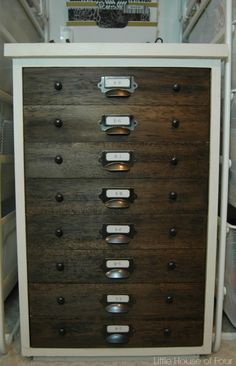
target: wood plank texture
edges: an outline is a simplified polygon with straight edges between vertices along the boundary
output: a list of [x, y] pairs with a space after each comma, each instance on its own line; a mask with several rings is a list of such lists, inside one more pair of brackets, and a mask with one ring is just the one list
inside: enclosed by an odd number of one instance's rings
[[[128, 251], [117, 254], [112, 250], [97, 251], [91, 250], [74, 250], [72, 256], [70, 250], [59, 250], [61, 249], [49, 250], [45, 249], [39, 254], [37, 248], [28, 250], [28, 266], [29, 282], [36, 283], [112, 283], [122, 282], [133, 283], [159, 283], [164, 282], [175, 283], [182, 282], [195, 283], [204, 282], [205, 276], [205, 250], [201, 248], [197, 249], [181, 249], [149, 250], [145, 251], [141, 250]], [[105, 261], [109, 259], [117, 261], [123, 259], [129, 259], [131, 262], [129, 269], [130, 275], [127, 279], [109, 279], [105, 274], [109, 269], [105, 269]], [[173, 261], [177, 267], [171, 270], [167, 264]], [[64, 269], [60, 271], [56, 268], [58, 263], [63, 263]]]
[[[44, 105], [24, 106], [24, 116], [25, 142], [49, 142], [59, 143], [82, 142], [153, 142], [157, 143], [170, 142], [174, 143], [179, 142], [190, 142], [195, 143], [201, 141], [209, 141], [209, 106], [174, 106], [170, 105], [167, 107], [159, 105], [147, 106], [100, 105], [94, 106], [89, 106], [89, 114], [88, 111], [88, 106], [78, 105], [52, 105], [48, 106]], [[131, 132], [129, 136], [107, 136], [105, 132], [101, 131], [99, 122], [103, 115], [132, 115], [137, 122], [137, 127]], [[61, 119], [63, 124], [62, 128], [57, 128], [54, 124], [55, 119]], [[179, 120], [179, 125], [176, 129], [172, 125], [173, 120]]]
[[[23, 69], [23, 89], [26, 219], [30, 341], [32, 347], [52, 348], [161, 347], [180, 347], [201, 346], [203, 341], [208, 209], [208, 184], [210, 137], [210, 86], [211, 70], [206, 68], [98, 67], [29, 67]], [[133, 76], [139, 87], [128, 97], [107, 97], [97, 86], [103, 76]], [[128, 135], [108, 135], [101, 128], [100, 122], [103, 116], [121, 116], [131, 116], [137, 123]], [[126, 172], [105, 171], [103, 155], [110, 152], [117, 153], [128, 152], [132, 158], [130, 170]], [[132, 225], [133, 232], [127, 244], [107, 244], [104, 226], [109, 225]], [[108, 325], [129, 325], [128, 342], [121, 345], [111, 345], [106, 341]], [[130, 299], [126, 313], [112, 314], [107, 311], [107, 295], [129, 295]], [[108, 208], [104, 202], [110, 198], [103, 192], [108, 189], [116, 190], [115, 197], [129, 204], [127, 209]], [[126, 271], [127, 278], [108, 278], [108, 272], [117, 269]], [[131, 200], [119, 195], [119, 191], [130, 189]], [[55, 83], [61, 83], [57, 91]], [[56, 119], [62, 120], [59, 124], [55, 124]]]
[[[206, 246], [207, 227], [206, 216], [200, 215], [186, 215], [181, 214], [177, 215], [173, 213], [167, 216], [161, 215], [131, 215], [125, 209], [119, 217], [111, 216], [109, 212], [105, 215], [100, 215], [96, 216], [92, 215], [87, 216], [79, 215], [33, 215], [27, 216], [27, 242], [29, 248], [38, 248], [39, 252], [46, 248], [55, 249], [59, 247], [61, 250], [90, 249], [112, 249], [115, 251], [125, 251], [128, 249], [141, 249], [145, 250], [149, 249], [168, 248], [198, 248]], [[102, 224], [111, 224], [116, 225], [129, 224], [133, 224], [136, 232], [127, 245], [109, 245], [105, 240], [105, 236], [101, 235]], [[61, 237], [56, 236], [55, 230], [59, 228], [63, 233]], [[175, 236], [170, 236], [170, 229], [175, 228], [176, 232]]]
[[[126, 142], [125, 145], [121, 143], [79, 143], [68, 144], [42, 143], [26, 144], [25, 150], [26, 156], [25, 163], [26, 173], [27, 177], [36, 178], [111, 178], [124, 180], [130, 178], [194, 178], [206, 177], [208, 174], [208, 144], [199, 144], [195, 145], [189, 144], [162, 144], [146, 143], [135, 144]], [[107, 171], [102, 160], [103, 155], [110, 152], [117, 153], [127, 152], [130, 153], [130, 162], [124, 162], [130, 165], [129, 171]], [[56, 155], [61, 157], [63, 161], [60, 165], [55, 162]], [[173, 166], [172, 159], [177, 159]]]
[[[129, 338], [129, 342], [122, 345], [109, 345], [115, 347], [174, 347], [201, 346], [203, 343], [203, 321], [190, 321], [183, 320], [173, 321], [169, 320], [163, 321], [135, 321], [127, 323], [127, 321], [120, 322], [116, 321], [99, 323], [87, 322], [48, 320], [30, 320], [31, 336], [31, 347], [56, 348], [58, 347], [63, 348], [94, 347], [94, 345], [103, 348], [109, 346], [106, 341], [106, 326], [111, 324], [114, 325], [130, 325], [133, 329], [133, 334]], [[171, 329], [171, 336], [164, 336], [164, 329]], [[60, 328], [64, 328], [66, 333], [64, 336], [58, 334]]]
[[[97, 215], [109, 215], [121, 219], [123, 214], [127, 211], [134, 216], [158, 214], [198, 212], [206, 212], [207, 208], [207, 196], [208, 186], [206, 180], [185, 180], [175, 179], [158, 180], [130, 179], [115, 181], [117, 180], [87, 179], [28, 179], [26, 182], [26, 214], [51, 214], [64, 215], [68, 214]], [[128, 209], [111, 209], [107, 208], [99, 197], [103, 188], [119, 188], [117, 189], [133, 188], [137, 197]], [[177, 193], [177, 201], [169, 200], [169, 193], [173, 191]], [[62, 194], [65, 199], [61, 202], [57, 202], [55, 197], [58, 192]]]
[[[82, 285], [66, 284], [67, 285], [59, 284], [55, 285], [49, 284], [31, 284], [30, 282], [29, 287], [30, 299], [29, 297], [31, 319], [47, 318], [48, 319], [76, 319], [79, 321], [103, 321], [116, 319], [129, 321], [129, 319], [143, 320], [184, 319], [203, 319], [204, 299], [204, 293], [202, 284], [167, 284], [146, 284], [145, 287], [141, 284], [127, 284], [120, 283], [115, 285], [86, 284]], [[129, 295], [130, 301], [127, 306], [129, 312], [121, 314], [111, 314], [106, 311], [107, 301], [107, 295]], [[58, 299], [63, 297], [64, 301], [63, 305], [58, 303]], [[171, 296], [172, 302], [167, 301]]]
[[[210, 69], [190, 68], [105, 68], [100, 67], [94, 68], [63, 68], [60, 67], [56, 68], [25, 68], [23, 81], [24, 95], [24, 105], [31, 105], [101, 105], [105, 104], [112, 105], [198, 105], [208, 105], [210, 98], [209, 89], [210, 73]], [[97, 85], [100, 81], [102, 76], [134, 76], [136, 82], [139, 86], [129, 98], [107, 98], [100, 90]], [[62, 82], [62, 90], [55, 90], [54, 85], [55, 82]], [[173, 87], [176, 83], [180, 85], [180, 92], [173, 91]]]

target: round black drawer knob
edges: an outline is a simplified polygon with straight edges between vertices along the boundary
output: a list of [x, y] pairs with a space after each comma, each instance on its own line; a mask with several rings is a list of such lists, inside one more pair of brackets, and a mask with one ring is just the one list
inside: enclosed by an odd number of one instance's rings
[[62, 202], [64, 198], [62, 194], [61, 193], [57, 193], [55, 197], [55, 198], [57, 202]]
[[167, 304], [169, 304], [173, 303], [174, 299], [172, 295], [167, 295], [169, 296], [166, 296], [165, 300]]
[[171, 165], [176, 166], [178, 163], [178, 159], [176, 157], [172, 157], [170, 161]]
[[54, 83], [54, 88], [58, 91], [60, 91], [62, 88], [62, 83], [59, 81], [58, 81]]
[[63, 121], [60, 119], [55, 119], [54, 122], [55, 127], [60, 128], [63, 126]]
[[64, 264], [62, 263], [57, 263], [56, 265], [56, 269], [59, 271], [63, 271], [64, 269]]
[[57, 302], [59, 305], [63, 305], [65, 302], [65, 298], [61, 296], [57, 298]]
[[63, 230], [61, 228], [57, 228], [55, 231], [55, 235], [58, 237], [62, 237], [63, 235]]
[[174, 128], [178, 128], [180, 123], [178, 119], [173, 119], [171, 123], [172, 123], [172, 127]]
[[58, 330], [58, 334], [62, 336], [64, 336], [66, 333], [66, 329], [64, 328], [59, 328]]
[[169, 193], [169, 196], [170, 200], [175, 201], [177, 198], [177, 193], [173, 191]]
[[63, 160], [62, 156], [58, 155], [57, 155], [54, 160], [56, 160], [54, 161], [58, 164], [62, 164]]
[[163, 332], [163, 333], [165, 337], [170, 337], [171, 335], [171, 329], [169, 328], [165, 328]]
[[173, 91], [175, 92], [179, 92], [181, 88], [180, 84], [176, 83], [173, 85]]
[[171, 237], [175, 237], [177, 235], [177, 231], [176, 228], [172, 227], [171, 229], [170, 227], [169, 234]]
[[176, 263], [172, 261], [170, 261], [167, 265], [168, 270], [174, 270], [176, 267]]

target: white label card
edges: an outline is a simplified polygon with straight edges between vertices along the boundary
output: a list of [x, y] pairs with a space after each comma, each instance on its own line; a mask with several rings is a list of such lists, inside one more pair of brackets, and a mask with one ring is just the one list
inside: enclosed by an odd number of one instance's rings
[[106, 192], [106, 197], [109, 198], [129, 198], [130, 196], [130, 190], [126, 189], [107, 189]]
[[130, 226], [128, 225], [107, 225], [106, 230], [106, 232], [110, 234], [117, 233], [127, 234], [130, 233]]
[[128, 303], [129, 301], [130, 300], [129, 295], [107, 295], [107, 303]]
[[108, 152], [110, 153], [106, 153], [106, 161], [130, 161], [130, 153], [126, 152]]
[[131, 328], [127, 325], [108, 325], [107, 328], [107, 332], [110, 333], [128, 333], [130, 329]]
[[106, 263], [106, 267], [109, 268], [129, 268], [130, 264], [129, 260], [121, 260], [117, 259], [119, 260], [107, 260]]
[[105, 77], [105, 88], [130, 88], [131, 86], [131, 82], [130, 77]]
[[128, 116], [106, 116], [105, 123], [108, 126], [129, 126], [130, 124], [130, 117]]

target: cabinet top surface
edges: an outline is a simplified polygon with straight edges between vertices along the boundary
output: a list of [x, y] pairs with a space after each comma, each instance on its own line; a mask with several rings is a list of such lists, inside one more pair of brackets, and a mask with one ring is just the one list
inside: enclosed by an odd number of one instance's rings
[[95, 58], [104, 57], [109, 58], [114, 57], [119, 58], [123, 57], [134, 58], [164, 58], [207, 59], [224, 59], [228, 57], [228, 48], [226, 44], [172, 44], [170, 43], [166, 44], [154, 43], [156, 44], [146, 43], [65, 43], [22, 43], [20, 44], [5, 44], [4, 53], [5, 57], [22, 58]]

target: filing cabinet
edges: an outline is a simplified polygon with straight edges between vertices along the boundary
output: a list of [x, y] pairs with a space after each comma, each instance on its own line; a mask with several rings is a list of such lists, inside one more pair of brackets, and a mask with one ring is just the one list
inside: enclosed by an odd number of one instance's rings
[[15, 73], [15, 83], [22, 83], [22, 98], [15, 102], [21, 114], [21, 132], [16, 147], [21, 157], [21, 177], [23, 184], [23, 194], [18, 199], [24, 213], [24, 230], [24, 248], [18, 243], [24, 263], [19, 263], [24, 273], [20, 279], [21, 310], [27, 320], [27, 326], [21, 331], [28, 336], [22, 352], [27, 355], [59, 355], [65, 356], [76, 355], [141, 355], [209, 353], [212, 331], [216, 238], [218, 179], [219, 145], [220, 61], [211, 59], [194, 61], [180, 59], [177, 63], [160, 59], [157, 52], [156, 57], [118, 59], [99, 60], [96, 56], [89, 58], [89, 65], [82, 59], [41, 59], [41, 64], [30, 59]]
[[[185, 217], [200, 215], [206, 223], [208, 189], [210, 74], [209, 69], [157, 68], [118, 68], [26, 68], [23, 74], [23, 87], [24, 123], [26, 127], [25, 148], [26, 212], [27, 217], [26, 232], [34, 232], [39, 215], [43, 215], [42, 228], [49, 222], [52, 214], [54, 227], [41, 232], [39, 223], [40, 249], [32, 237], [28, 237], [27, 259], [28, 267], [31, 343], [33, 347], [66, 346], [97, 347], [107, 347], [114, 345], [118, 347], [142, 346], [182, 345], [190, 344], [198, 346], [203, 343], [203, 307], [185, 322], [191, 324], [185, 333], [182, 322], [196, 298], [182, 305], [182, 311], [171, 320], [176, 300], [172, 294], [183, 284], [203, 287], [198, 302], [204, 303], [206, 228], [205, 224], [201, 242], [185, 233], [185, 239], [187, 243], [191, 240], [191, 249], [180, 244], [176, 249], [175, 241], [180, 234], [169, 220], [163, 240], [170, 240], [167, 246], [156, 238], [159, 219], [181, 215], [182, 227]], [[156, 297], [160, 290], [158, 286], [171, 284], [170, 290], [163, 293], [163, 315], [160, 314], [160, 305], [156, 305], [156, 310], [149, 321], [148, 307], [152, 301], [149, 292], [141, 302], [134, 286], [143, 285], [143, 291], [153, 283], [152, 292]], [[69, 310], [72, 302], [69, 297], [59, 304], [57, 298], [65, 298], [65, 285], [76, 286], [78, 308], [84, 295], [87, 299], [87, 307], [95, 301], [96, 308], [83, 313], [82, 325], [78, 310]], [[204, 132], [198, 139], [188, 139], [192, 127], [188, 105], [199, 108], [199, 102], [205, 106], [201, 122]], [[38, 292], [31, 293], [31, 285], [44, 284], [46, 294], [48, 284], [55, 291], [58, 283], [62, 284], [60, 296], [55, 296], [50, 315], [42, 317], [43, 309], [48, 308], [48, 300]], [[64, 238], [64, 219], [73, 217], [81, 234], [75, 237], [73, 249], [69, 238]], [[44, 123], [45, 107], [51, 104], [65, 105], [66, 117], [55, 107], [54, 116]], [[88, 107], [79, 128], [73, 128], [80, 113], [79, 105]], [[118, 325], [127, 327], [127, 331], [107, 333], [106, 327]], [[169, 136], [165, 137], [165, 131], [156, 139], [156, 124], [164, 124]], [[88, 248], [84, 239], [86, 230], [94, 242], [94, 248]], [[53, 235], [57, 245], [47, 247], [44, 236]], [[179, 116], [179, 107], [189, 120], [184, 127]], [[101, 303], [106, 296], [115, 296], [115, 303]], [[86, 336], [95, 326], [94, 344]], [[150, 321], [153, 321], [149, 337], [143, 336]], [[102, 290], [95, 300], [97, 289], [88, 286], [103, 285]], [[198, 323], [198, 331], [190, 337], [191, 327]], [[94, 233], [89, 231], [93, 216], [96, 221]], [[51, 321], [58, 316], [58, 308], [65, 310], [55, 322]], [[140, 222], [149, 226], [144, 235]], [[150, 248], [140, 239], [140, 235], [145, 236]], [[165, 301], [168, 296], [173, 296], [173, 304]], [[172, 333], [183, 333], [174, 341]], [[42, 332], [38, 331], [38, 321], [43, 324]], [[70, 115], [70, 105], [78, 109]], [[67, 127], [67, 117], [71, 120], [71, 128]], [[173, 104], [175, 108], [169, 113], [168, 107]], [[179, 142], [178, 131], [182, 129], [182, 136]], [[85, 214], [86, 218], [81, 228], [81, 219]], [[118, 286], [125, 283], [126, 287], [120, 290]], [[160, 216], [153, 220], [150, 216], [156, 214]], [[68, 235], [73, 226], [68, 223]], [[67, 135], [66, 143], [62, 139], [63, 134]], [[132, 224], [133, 238], [129, 238]], [[79, 288], [87, 283], [87, 290]], [[36, 311], [34, 307], [40, 303], [40, 308]], [[45, 127], [39, 130], [43, 120]], [[94, 318], [94, 326], [88, 326]], [[90, 116], [90, 106], [94, 109]], [[130, 113], [125, 113], [127, 105]], [[128, 297], [124, 303], [122, 296]], [[120, 105], [124, 109], [120, 114]], [[165, 114], [165, 123], [161, 120]], [[130, 239], [133, 245], [130, 250]]]

